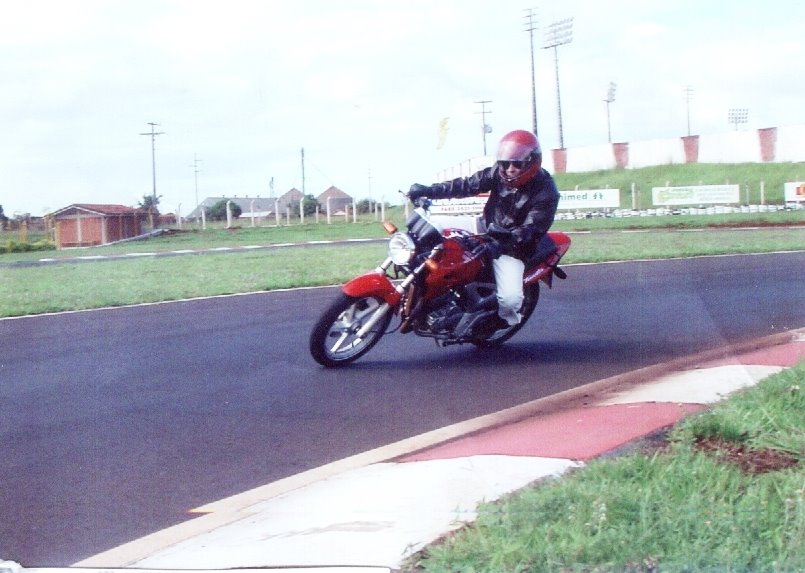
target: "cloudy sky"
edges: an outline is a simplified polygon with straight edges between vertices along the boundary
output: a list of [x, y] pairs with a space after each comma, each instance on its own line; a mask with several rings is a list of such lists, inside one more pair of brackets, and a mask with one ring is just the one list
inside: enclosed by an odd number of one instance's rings
[[[439, 170], [484, 153], [483, 108], [493, 132], [486, 136], [487, 151], [493, 153], [497, 139], [510, 129], [531, 128], [531, 52], [526, 23], [527, 8], [534, 10], [538, 130], [544, 149], [559, 147], [555, 70], [552, 50], [543, 49], [547, 24], [573, 17], [573, 41], [558, 50], [565, 148], [607, 143], [606, 97], [610, 81], [618, 85], [609, 111], [614, 142], [672, 138], [687, 134], [688, 108], [692, 133], [713, 133], [735, 128], [726, 121], [729, 108], [748, 108], [748, 122], [739, 129], [805, 124], [804, 4], [795, 0], [640, 0], [513, 1], [497, 0], [0, 0], [0, 202], [7, 216], [22, 213], [40, 215], [77, 202], [135, 205], [153, 189], [150, 124], [156, 122], [156, 186], [162, 212], [189, 213], [205, 196], [278, 196], [294, 186], [316, 196], [333, 184], [355, 197], [398, 201], [397, 191], [415, 182], [432, 182]], [[684, 87], [691, 86], [689, 109]]]

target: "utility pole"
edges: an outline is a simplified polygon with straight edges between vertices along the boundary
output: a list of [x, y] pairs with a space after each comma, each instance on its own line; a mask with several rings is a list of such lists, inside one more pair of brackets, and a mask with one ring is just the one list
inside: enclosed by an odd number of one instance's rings
[[529, 32], [530, 42], [531, 67], [532, 89], [532, 119], [534, 135], [538, 137], [537, 110], [536, 99], [535, 59], [533, 32], [537, 29], [537, 25], [534, 20], [535, 16], [533, 11], [530, 7], [525, 15], [526, 21], [526, 26], [525, 30]]
[[476, 101], [477, 104], [481, 104], [482, 108], [482, 112], [475, 112], [482, 115], [483, 144], [483, 153], [485, 157], [487, 154], [486, 137], [487, 133], [492, 133], [492, 127], [486, 123], [486, 115], [493, 112], [486, 110], [486, 104], [491, 102], [491, 100], [482, 100], [480, 101]]
[[690, 119], [690, 103], [693, 96], [693, 87], [690, 85], [686, 85], [683, 91], [685, 95], [686, 103], [687, 127], [687, 135], [690, 136], [691, 134]]
[[200, 171], [198, 167], [199, 160], [194, 152], [194, 158], [192, 168], [193, 166], [194, 172], [195, 195], [196, 207], [197, 212], [199, 209], [198, 182], [198, 174]]
[[155, 140], [156, 136], [164, 134], [164, 132], [156, 132], [154, 127], [159, 127], [159, 124], [151, 122], [147, 123], [151, 128], [151, 132], [141, 133], [139, 135], [146, 135], [151, 137], [152, 155], [152, 162], [153, 202], [154, 206], [156, 205], [157, 201], [156, 185], [155, 164]]

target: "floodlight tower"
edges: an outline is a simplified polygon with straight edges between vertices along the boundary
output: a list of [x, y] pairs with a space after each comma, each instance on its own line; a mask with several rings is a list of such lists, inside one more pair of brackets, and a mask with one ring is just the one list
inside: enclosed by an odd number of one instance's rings
[[615, 97], [616, 85], [614, 82], [610, 82], [608, 90], [606, 99], [603, 100], [606, 104], [607, 115], [608, 137], [608, 142], [611, 143], [612, 141], [611, 135], [610, 112], [610, 104], [615, 101]]
[[730, 124], [734, 124], [736, 132], [739, 124], [748, 123], [748, 108], [731, 108], [728, 112], [728, 121]]
[[538, 25], [535, 21], [535, 15], [533, 9], [526, 9], [526, 26], [525, 31], [529, 32], [530, 42], [531, 67], [532, 89], [532, 119], [534, 135], [538, 137], [537, 108], [536, 103], [536, 90], [535, 67], [534, 40], [534, 31], [537, 29]]
[[559, 134], [559, 143], [560, 149], [564, 149], [563, 129], [562, 118], [560, 89], [558, 55], [558, 46], [572, 43], [572, 37], [573, 17], [556, 21], [549, 25], [546, 31], [546, 39], [542, 49], [548, 49], [552, 48], [554, 52], [556, 83], [557, 103], [557, 107]]

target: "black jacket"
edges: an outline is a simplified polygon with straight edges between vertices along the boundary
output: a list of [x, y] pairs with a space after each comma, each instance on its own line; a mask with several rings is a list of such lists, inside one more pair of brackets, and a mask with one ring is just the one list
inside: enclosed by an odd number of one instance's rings
[[492, 166], [465, 178], [460, 178], [432, 185], [430, 197], [434, 199], [467, 197], [487, 192], [491, 193], [484, 208], [484, 219], [487, 226], [494, 223], [512, 231], [512, 241], [502, 244], [503, 253], [524, 260], [532, 254], [538, 242], [549, 229], [554, 220], [559, 199], [559, 194], [554, 180], [546, 170], [541, 169], [534, 178], [520, 189], [508, 189], [501, 178], [497, 166]]

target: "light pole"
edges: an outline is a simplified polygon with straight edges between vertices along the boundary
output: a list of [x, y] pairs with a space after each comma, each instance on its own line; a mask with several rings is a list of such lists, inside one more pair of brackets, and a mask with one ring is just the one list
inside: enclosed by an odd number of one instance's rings
[[493, 113], [485, 108], [486, 104], [491, 102], [491, 100], [482, 100], [480, 101], [476, 101], [477, 104], [481, 104], [482, 108], [481, 112], [475, 112], [482, 115], [483, 146], [483, 153], [485, 157], [487, 154], [486, 137], [487, 133], [492, 133], [492, 127], [486, 123], [486, 114]]
[[612, 141], [611, 135], [610, 112], [610, 104], [615, 101], [615, 97], [616, 85], [614, 82], [610, 82], [608, 90], [606, 99], [604, 100], [606, 103], [607, 115], [608, 137], [608, 142], [611, 143]]
[[572, 42], [572, 35], [573, 17], [558, 21], [556, 21], [549, 25], [546, 31], [546, 39], [542, 49], [553, 48], [554, 52], [556, 82], [557, 104], [559, 135], [559, 143], [560, 149], [564, 149], [563, 129], [562, 118], [560, 89], [558, 57], [558, 46]]
[[538, 137], [537, 108], [536, 103], [536, 90], [535, 67], [534, 41], [533, 34], [537, 26], [534, 20], [535, 16], [533, 11], [530, 7], [525, 15], [526, 21], [526, 26], [525, 30], [529, 32], [530, 42], [531, 67], [532, 89], [532, 119], [534, 135]]
[[748, 108], [731, 108], [728, 112], [728, 121], [730, 124], [734, 124], [736, 132], [739, 124], [748, 123]]
[[151, 122], [147, 123], [151, 128], [151, 132], [141, 133], [139, 135], [146, 135], [151, 137], [152, 157], [152, 179], [153, 187], [152, 196], [153, 204], [156, 205], [157, 201], [156, 185], [155, 166], [155, 140], [156, 136], [164, 134], [164, 132], [156, 132], [154, 127], [159, 127], [159, 124]]

